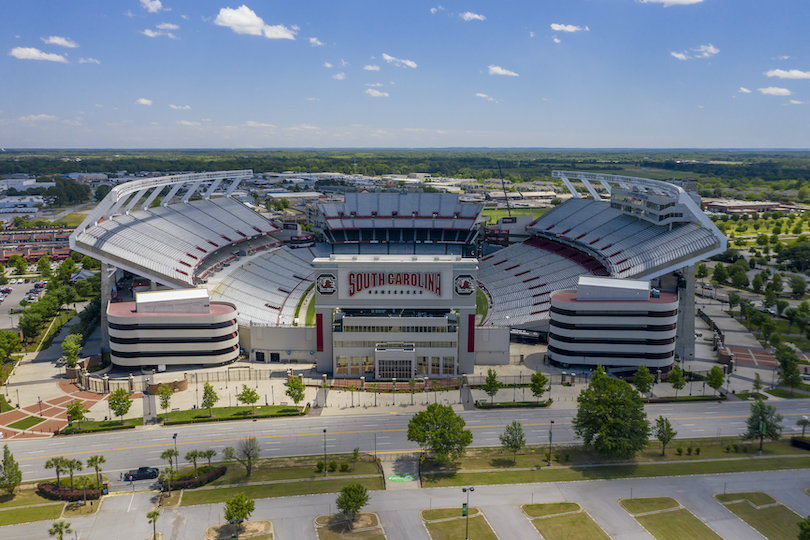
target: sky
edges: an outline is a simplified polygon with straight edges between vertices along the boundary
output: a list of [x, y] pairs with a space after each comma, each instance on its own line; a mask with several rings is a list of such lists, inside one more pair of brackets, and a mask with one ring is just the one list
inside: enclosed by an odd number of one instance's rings
[[810, 3], [806, 0], [471, 0], [460, 1], [298, 0], [3, 0], [0, 4], [0, 148], [400, 148], [496, 147], [576, 148], [810, 148]]

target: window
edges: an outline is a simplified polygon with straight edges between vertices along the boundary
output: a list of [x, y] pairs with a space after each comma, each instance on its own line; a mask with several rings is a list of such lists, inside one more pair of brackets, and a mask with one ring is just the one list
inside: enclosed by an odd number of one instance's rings
[[443, 375], [455, 375], [455, 358], [446, 356], [447, 357], [443, 357], [442, 370]]
[[336, 374], [348, 374], [348, 356], [338, 356], [336, 360]]
[[360, 372], [360, 367], [359, 356], [351, 356], [351, 359], [349, 373], [352, 374], [359, 374]]
[[429, 360], [427, 356], [417, 356], [416, 371], [417, 375], [429, 375]]
[[440, 367], [440, 357], [436, 356], [432, 357], [431, 358], [431, 375], [439, 375], [441, 370]]
[[374, 356], [361, 356], [362, 364], [362, 372], [366, 374], [372, 373], [373, 375], [374, 369]]
[[412, 361], [410, 360], [381, 360], [378, 361], [378, 377], [385, 379], [395, 378], [400, 379], [411, 379], [413, 374]]

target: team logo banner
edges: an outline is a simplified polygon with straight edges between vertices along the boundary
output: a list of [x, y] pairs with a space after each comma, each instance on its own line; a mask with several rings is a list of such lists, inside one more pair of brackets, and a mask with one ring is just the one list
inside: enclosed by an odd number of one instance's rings
[[330, 295], [334, 294], [337, 290], [337, 281], [335, 275], [331, 274], [320, 274], [317, 279], [316, 284], [317, 289], [320, 294], [325, 295]]
[[455, 277], [454, 284], [456, 294], [465, 296], [470, 295], [474, 293], [476, 289], [476, 285], [475, 280], [471, 275], [465, 274], [461, 274]]

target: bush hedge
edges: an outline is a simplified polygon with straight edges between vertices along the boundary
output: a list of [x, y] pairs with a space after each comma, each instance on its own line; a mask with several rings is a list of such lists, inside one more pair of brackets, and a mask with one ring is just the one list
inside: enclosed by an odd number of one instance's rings
[[98, 500], [101, 496], [101, 491], [98, 489], [87, 489], [86, 491], [82, 489], [76, 489], [64, 488], [52, 483], [42, 483], [37, 485], [37, 492], [44, 498], [52, 500], [59, 500], [72, 502], [85, 500], [85, 495], [87, 500]]
[[800, 448], [807, 450], [810, 450], [810, 437], [804, 437], [796, 436], [791, 438], [791, 445]]
[[552, 400], [548, 400], [539, 402], [535, 401], [501, 402], [492, 403], [484, 401], [476, 401], [476, 407], [480, 409], [490, 409], [513, 408], [540, 408], [549, 406]]
[[[220, 466], [201, 474], [195, 478], [178, 478], [171, 482], [171, 487], [173, 490], [184, 489], [190, 489], [200, 487], [217, 479], [224, 475], [227, 470], [227, 466]], [[163, 490], [168, 492], [168, 483], [163, 485]]]

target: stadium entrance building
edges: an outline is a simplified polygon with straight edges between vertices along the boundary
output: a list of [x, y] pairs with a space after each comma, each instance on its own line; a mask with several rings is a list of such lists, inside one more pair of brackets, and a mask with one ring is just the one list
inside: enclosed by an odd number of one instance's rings
[[360, 377], [383, 379], [408, 379], [421, 376], [448, 377], [473, 372], [476, 354], [475, 331], [477, 259], [443, 255], [334, 255], [327, 258], [314, 258], [315, 281], [317, 364], [319, 371], [332, 372], [335, 377]]

